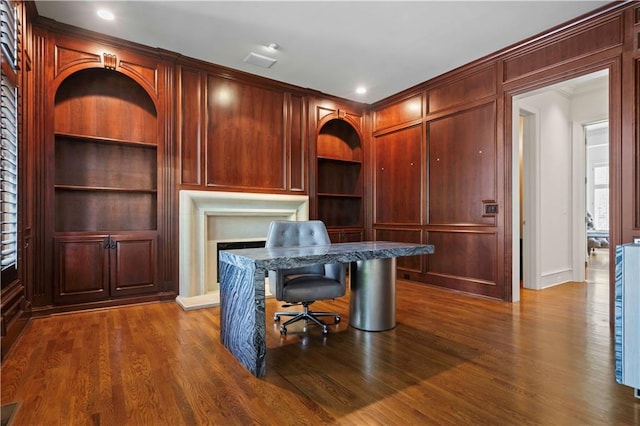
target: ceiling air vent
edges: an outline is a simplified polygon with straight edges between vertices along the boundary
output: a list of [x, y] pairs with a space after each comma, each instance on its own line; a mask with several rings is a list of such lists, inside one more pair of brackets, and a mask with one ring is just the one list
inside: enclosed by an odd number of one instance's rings
[[278, 60], [252, 52], [244, 58], [244, 62], [265, 68], [270, 68]]

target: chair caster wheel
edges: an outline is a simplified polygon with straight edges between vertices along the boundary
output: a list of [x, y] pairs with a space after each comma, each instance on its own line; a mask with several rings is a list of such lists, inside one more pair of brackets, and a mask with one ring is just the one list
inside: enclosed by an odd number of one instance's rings
[[327, 326], [323, 326], [325, 327], [322, 327], [322, 333], [323, 335], [327, 335], [329, 331]]
[[279, 322], [280, 320], [280, 316], [278, 315], [274, 315], [273, 319], [275, 322]]
[[286, 335], [287, 333], [287, 331], [286, 326], [285, 328], [284, 326], [280, 328], [280, 334], [282, 335]]

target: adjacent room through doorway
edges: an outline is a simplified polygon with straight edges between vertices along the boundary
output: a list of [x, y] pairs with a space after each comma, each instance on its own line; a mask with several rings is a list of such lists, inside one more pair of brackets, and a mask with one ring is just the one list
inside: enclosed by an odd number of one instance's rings
[[514, 302], [521, 288], [539, 290], [569, 282], [589, 282], [592, 267], [604, 272], [599, 283], [606, 279], [607, 285], [602, 297], [608, 297], [608, 140], [609, 79], [607, 69], [514, 96], [513, 101], [513, 163], [514, 171], [513, 194], [513, 254], [513, 284]]

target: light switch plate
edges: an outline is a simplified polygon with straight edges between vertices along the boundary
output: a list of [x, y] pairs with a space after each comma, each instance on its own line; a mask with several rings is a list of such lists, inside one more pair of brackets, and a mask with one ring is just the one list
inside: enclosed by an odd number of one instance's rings
[[483, 217], [492, 216], [496, 216], [498, 213], [499, 208], [497, 203], [496, 203], [492, 201], [483, 201], [483, 210], [482, 215]]

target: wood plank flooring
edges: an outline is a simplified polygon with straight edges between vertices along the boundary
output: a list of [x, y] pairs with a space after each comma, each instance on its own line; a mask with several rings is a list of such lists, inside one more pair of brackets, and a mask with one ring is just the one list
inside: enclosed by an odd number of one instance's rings
[[640, 400], [633, 397], [633, 389], [615, 383], [613, 346], [608, 311], [608, 288], [606, 282], [589, 280], [585, 283], [570, 283], [537, 292], [524, 290], [521, 303], [507, 303], [408, 282], [398, 281], [398, 325], [394, 330], [376, 333], [361, 332], [348, 326], [348, 298], [313, 305], [317, 309], [336, 309], [344, 318], [325, 339], [315, 327], [306, 334], [295, 333], [302, 326], [292, 326], [287, 337], [281, 337], [271, 318], [278, 305], [272, 298], [267, 302], [268, 359], [267, 376], [258, 380], [245, 371], [219, 343], [219, 308], [185, 312], [173, 302], [149, 304], [33, 319], [1, 367], [1, 403], [22, 402], [12, 425], [247, 425], [251, 424], [426, 425], [640, 425]]

